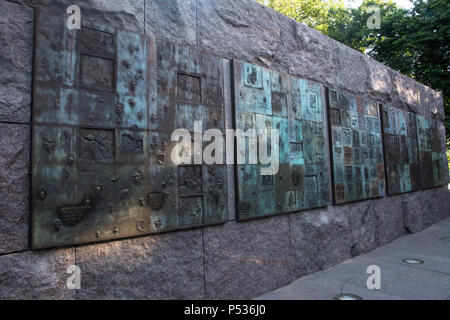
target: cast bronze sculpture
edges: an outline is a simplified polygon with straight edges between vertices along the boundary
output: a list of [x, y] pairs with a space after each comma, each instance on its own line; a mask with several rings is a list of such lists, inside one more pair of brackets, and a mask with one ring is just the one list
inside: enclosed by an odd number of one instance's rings
[[103, 26], [83, 26], [80, 31], [65, 28], [64, 17], [41, 9], [38, 14], [36, 28], [33, 121], [32, 218], [32, 240], [34, 249], [98, 241], [180, 229], [225, 222], [228, 217], [226, 165], [196, 165], [176, 166], [171, 159], [171, 133], [177, 128], [186, 128], [192, 132], [194, 120], [202, 121], [205, 127], [224, 129], [223, 78], [223, 59], [198, 50]]
[[332, 158], [334, 203], [338, 204], [385, 196], [385, 181], [381, 127], [379, 113], [379, 104], [373, 101], [334, 90], [329, 90], [327, 95], [331, 140], [330, 146]]
[[[329, 177], [327, 167], [327, 154], [325, 140], [326, 135], [322, 97], [323, 87], [318, 84], [244, 62], [234, 60], [234, 104], [236, 128], [244, 130], [255, 129], [257, 133], [261, 129], [275, 129], [279, 131], [279, 171], [274, 175], [262, 175], [260, 169], [265, 165], [244, 163], [235, 165], [238, 197], [237, 204], [238, 218], [241, 220], [326, 206], [329, 202]], [[248, 144], [245, 151], [247, 158], [250, 151]]]
[[386, 167], [387, 189], [388, 194], [392, 195], [420, 190], [420, 179], [419, 160], [417, 139], [416, 118], [416, 114], [388, 106], [382, 105], [382, 119], [384, 139], [384, 147]]

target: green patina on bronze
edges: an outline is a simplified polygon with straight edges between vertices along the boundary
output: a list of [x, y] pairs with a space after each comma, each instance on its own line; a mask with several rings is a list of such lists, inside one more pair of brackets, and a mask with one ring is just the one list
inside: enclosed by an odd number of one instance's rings
[[426, 189], [441, 186], [446, 184], [447, 172], [448, 168], [446, 156], [442, 149], [443, 143], [440, 138], [438, 124], [437, 120], [426, 118], [420, 115], [417, 115], [417, 123], [418, 143], [420, 159], [420, 166], [421, 188]]
[[318, 84], [244, 62], [233, 61], [234, 89], [234, 112], [236, 128], [246, 131], [254, 128], [258, 133], [260, 129], [279, 129], [279, 172], [274, 175], [261, 175], [260, 169], [269, 165], [255, 164], [249, 164], [249, 147], [247, 142], [245, 153], [247, 158], [245, 164], [239, 164], [235, 166], [236, 171], [237, 205], [238, 219], [243, 220], [289, 212], [326, 206], [329, 202], [329, 176], [327, 168], [327, 155], [325, 143], [325, 133], [324, 112], [322, 98], [322, 86]]
[[32, 246], [37, 249], [112, 239], [200, 226], [225, 222], [227, 218], [227, 178], [225, 165], [204, 165], [178, 166], [171, 162], [171, 152], [174, 145], [170, 140], [171, 133], [177, 128], [186, 128], [193, 132], [193, 120], [202, 121], [204, 129], [213, 128], [224, 129], [223, 77], [223, 59], [195, 49], [103, 26], [84, 25], [81, 30], [68, 30], [64, 15], [40, 9], [37, 15], [34, 78], [32, 164]]
[[342, 92], [329, 89], [327, 97], [331, 138], [331, 147], [333, 174], [333, 185], [334, 203], [338, 204], [385, 196], [385, 181], [382, 138], [378, 103]]
[[414, 191], [417, 191], [420, 187], [420, 175], [417, 136], [416, 121], [416, 114], [388, 106], [382, 105], [382, 118], [384, 138], [384, 147], [386, 167], [387, 189], [388, 194], [392, 195]]

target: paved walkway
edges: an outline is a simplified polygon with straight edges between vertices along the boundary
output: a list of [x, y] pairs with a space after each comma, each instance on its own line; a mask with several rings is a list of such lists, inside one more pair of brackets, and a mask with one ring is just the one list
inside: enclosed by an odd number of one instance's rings
[[[392, 299], [429, 299], [450, 300], [450, 217], [428, 228], [422, 232], [402, 237], [369, 253], [351, 259], [329, 269], [303, 277], [286, 286], [270, 292], [255, 299], [293, 300], [332, 299], [337, 295], [343, 293], [357, 295], [365, 300]], [[366, 273], [369, 265], [376, 265], [380, 267], [381, 275], [381, 290], [369, 290], [366, 283], [370, 275]], [[407, 258], [413, 258], [422, 260], [424, 264], [408, 264], [402, 261]]]

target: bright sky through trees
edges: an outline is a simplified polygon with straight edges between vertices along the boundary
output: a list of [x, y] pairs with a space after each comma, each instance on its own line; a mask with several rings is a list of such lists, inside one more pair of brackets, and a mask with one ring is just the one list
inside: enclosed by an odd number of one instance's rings
[[[411, 9], [413, 6], [413, 5], [412, 1], [408, 0], [394, 0], [395, 3], [401, 8], [407, 9]], [[344, 4], [348, 7], [355, 8], [357, 8], [362, 4], [363, 0], [344, 0]]]

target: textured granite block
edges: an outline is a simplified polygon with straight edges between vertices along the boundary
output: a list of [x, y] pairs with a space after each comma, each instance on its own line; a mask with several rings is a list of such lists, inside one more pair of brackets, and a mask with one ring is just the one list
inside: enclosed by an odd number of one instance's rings
[[351, 253], [353, 241], [351, 225], [344, 206], [331, 206], [327, 209], [320, 209], [291, 215], [291, 240], [293, 263], [293, 273], [296, 278], [330, 267], [342, 261], [351, 257]]
[[152, 35], [158, 38], [165, 39], [176, 43], [192, 45], [196, 45], [197, 40], [196, 23], [196, 0], [146, 0], [145, 7], [145, 33]]
[[202, 299], [204, 290], [202, 247], [202, 229], [179, 232], [112, 242], [76, 248], [77, 265], [81, 268], [82, 276], [82, 288], [77, 293], [77, 299]]
[[0, 226], [0, 253], [4, 253], [28, 249], [29, 208], [29, 157], [30, 135], [30, 127], [26, 125], [10, 124], [0, 123]]
[[[425, 205], [422, 207], [423, 213], [423, 227], [426, 228], [440, 221], [441, 213], [439, 209], [439, 205], [436, 198], [440, 188], [436, 188], [434, 189], [421, 191], [421, 195], [424, 200]], [[431, 205], [426, 205], [429, 203]]]
[[[414, 233], [419, 232], [423, 230], [423, 210], [419, 207], [417, 207], [418, 203], [422, 199], [420, 191], [414, 193], [402, 195], [402, 202], [403, 222], [405, 229], [408, 233]], [[428, 206], [431, 206], [431, 203], [427, 203]]]
[[403, 224], [403, 215], [402, 196], [394, 196], [392, 197], [386, 197], [379, 199], [373, 201], [374, 207], [374, 211], [376, 212], [377, 220], [376, 229], [377, 243], [377, 247], [385, 244], [390, 242], [399, 237], [403, 236], [407, 234]]
[[[403, 218], [404, 226], [407, 232], [415, 233], [423, 230], [439, 220], [438, 216], [439, 216], [435, 194], [438, 189], [432, 189], [406, 194], [402, 196]], [[448, 199], [444, 202], [447, 203]]]
[[67, 282], [71, 274], [66, 273], [68, 267], [75, 264], [75, 260], [74, 249], [61, 249], [59, 250], [33, 252], [23, 252], [0, 256], [0, 299], [12, 299], [16, 300], [27, 299], [74, 299], [75, 295], [75, 290], [71, 290], [67, 288]]
[[263, 293], [285, 285], [292, 280], [290, 268], [289, 220], [289, 216], [284, 215], [270, 218], [238, 223], [234, 222], [229, 222], [224, 225], [204, 228], [205, 291], [207, 299], [246, 299], [255, 297]]
[[334, 70], [333, 88], [338, 89], [345, 89], [350, 90], [354, 93], [363, 93], [365, 90], [365, 83], [369, 76], [368, 69], [367, 59], [357, 51], [340, 43], [335, 43], [333, 52]]
[[350, 252], [351, 256], [355, 256], [375, 249], [378, 245], [377, 233], [378, 217], [375, 205], [375, 200], [371, 200], [367, 201], [357, 202], [340, 207], [339, 210], [342, 210], [348, 217], [350, 224], [352, 236], [352, 246]]
[[444, 121], [445, 117], [445, 112], [443, 104], [443, 97], [442, 93], [436, 91], [428, 88], [426, 87], [427, 89], [430, 103], [429, 104], [429, 113], [430, 111], [432, 117], [436, 118], [442, 121]]
[[13, 0], [15, 2], [33, 7], [48, 7], [68, 17], [65, 10], [71, 5], [78, 5], [81, 10], [81, 21], [91, 24], [97, 25], [105, 25], [135, 32], [144, 33], [144, 0]]
[[377, 100], [383, 103], [392, 103], [392, 91], [393, 87], [391, 78], [390, 69], [381, 63], [369, 57], [364, 57], [367, 62], [368, 74], [365, 85], [366, 93], [370, 98]]
[[235, 0], [231, 1], [215, 0], [197, 0], [197, 23], [198, 45], [203, 48], [228, 58], [234, 58], [275, 68], [281, 71], [287, 71], [288, 61], [285, 60], [287, 43], [285, 37], [288, 26], [283, 24], [290, 20], [274, 11], [251, 0]]
[[0, 26], [1, 24], [0, 34], [0, 121], [26, 123], [30, 123], [32, 72], [33, 29], [34, 13], [33, 9], [5, 1], [0, 1]]
[[[440, 149], [442, 153], [445, 153], [447, 149], [446, 140], [447, 142], [446, 133], [446, 128], [444, 122], [438, 121], [437, 124], [437, 128], [439, 136], [439, 138], [441, 142], [441, 149]], [[449, 170], [445, 171], [448, 172], [448, 171]]]
[[[287, 72], [293, 75], [316, 81], [326, 86], [334, 86], [336, 79], [336, 72], [337, 68], [336, 63], [336, 42], [330, 38], [317, 31], [284, 16], [281, 16], [280, 23], [282, 25], [280, 42], [278, 46], [282, 54], [274, 56], [274, 60], [279, 62], [279, 64], [287, 66]], [[341, 83], [346, 81], [344, 78]]]
[[405, 76], [394, 70], [390, 69], [391, 76], [393, 88], [392, 93], [393, 105], [396, 107], [401, 108], [407, 111], [416, 112], [427, 117], [428, 113], [428, 105], [421, 103], [420, 88], [424, 86], [420, 84], [414, 80], [406, 76]]
[[427, 111], [426, 117], [429, 117], [443, 121], [444, 121], [445, 117], [445, 113], [443, 105], [442, 94], [439, 92], [419, 83], [418, 85], [419, 91], [419, 95], [421, 103], [426, 109], [427, 107], [426, 113]]
[[433, 193], [430, 195], [435, 202], [436, 203], [437, 213], [437, 217], [438, 221], [450, 217], [450, 186], [446, 184], [446, 186], [433, 190]]

